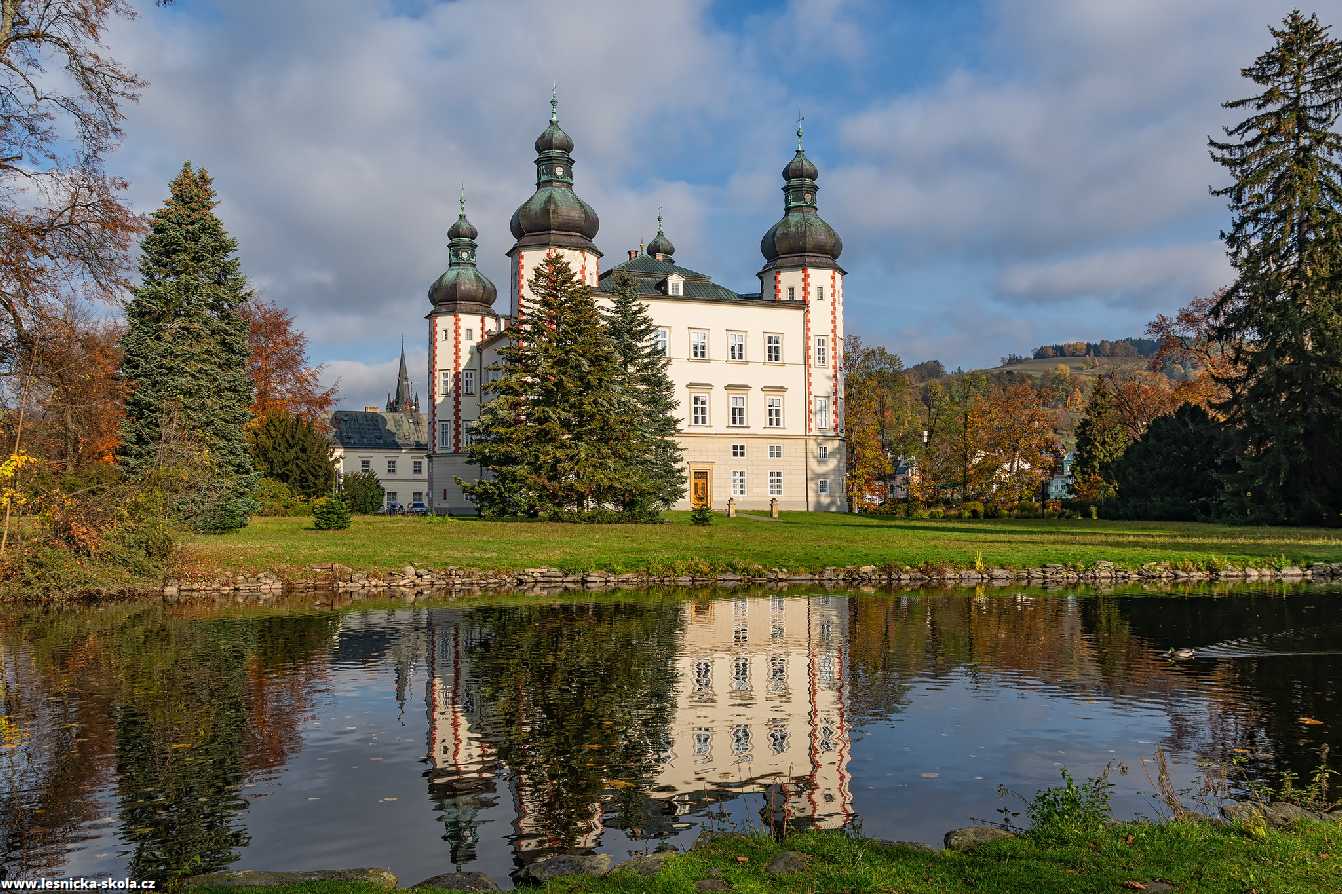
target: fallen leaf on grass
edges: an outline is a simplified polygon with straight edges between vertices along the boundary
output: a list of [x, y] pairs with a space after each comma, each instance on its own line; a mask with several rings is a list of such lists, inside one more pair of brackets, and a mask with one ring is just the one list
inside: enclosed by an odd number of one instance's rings
[[1132, 890], [1146, 890], [1147, 886], [1143, 883], [1133, 880], [1129, 880], [1122, 883], [1122, 887]]
[[749, 862], [749, 858], [745, 856], [737, 856], [735, 859], [738, 864], [745, 864]]
[[1135, 836], [1129, 833], [1124, 840], [1126, 845], [1131, 846], [1135, 843]]

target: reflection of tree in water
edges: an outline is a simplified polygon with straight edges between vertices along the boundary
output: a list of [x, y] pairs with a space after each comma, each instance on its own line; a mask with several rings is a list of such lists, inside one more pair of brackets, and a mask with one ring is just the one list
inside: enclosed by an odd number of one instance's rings
[[682, 616], [677, 602], [482, 608], [467, 616], [474, 633], [467, 653], [473, 679], [478, 682], [483, 734], [514, 775], [521, 833], [539, 836], [539, 846], [568, 846], [589, 841], [601, 819], [603, 798], [612, 787], [621, 793], [613, 800], [611, 825], [639, 828], [638, 810], [648, 800], [633, 795], [645, 791], [667, 749], [675, 683], [674, 657]]
[[237, 817], [246, 804], [238, 793], [245, 771], [278, 766], [298, 745], [298, 727], [306, 710], [305, 690], [323, 669], [312, 657], [324, 654], [337, 621], [332, 614], [198, 621], [159, 606], [95, 608], [20, 616], [0, 630], [8, 646], [26, 655], [31, 675], [24, 688], [53, 714], [32, 747], [38, 769], [0, 809], [4, 849], [0, 873], [25, 874], [60, 864], [64, 850], [100, 811], [94, 797], [113, 769], [117, 772], [118, 818], [123, 839], [130, 845], [131, 876], [167, 880], [228, 864], [246, 838]]
[[[1282, 597], [1270, 595], [1213, 600], [1180, 598], [1112, 600], [1113, 609], [1152, 650], [1186, 646], [1198, 648], [1231, 642], [1223, 656], [1173, 665], [1170, 672], [1185, 678], [1212, 679], [1216, 685], [1203, 687], [1219, 709], [1213, 716], [1216, 751], [1208, 756], [1227, 762], [1239, 748], [1254, 771], [1276, 780], [1286, 770], [1304, 777], [1317, 768], [1319, 747], [1328, 743], [1333, 755], [1342, 754], [1342, 707], [1337, 694], [1337, 682], [1342, 676], [1342, 654], [1311, 654], [1342, 650], [1338, 593], [1314, 591]], [[1321, 725], [1301, 725], [1301, 717], [1318, 719]]]

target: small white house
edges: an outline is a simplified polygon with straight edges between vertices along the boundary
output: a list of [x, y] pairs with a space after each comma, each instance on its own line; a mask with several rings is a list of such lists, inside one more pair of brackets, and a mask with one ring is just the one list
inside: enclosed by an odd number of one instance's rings
[[384, 489], [386, 505], [408, 506], [415, 501], [428, 503], [428, 421], [418, 408], [418, 400], [411, 395], [403, 350], [396, 396], [390, 397], [385, 411], [371, 405], [360, 411], [336, 411], [331, 418], [332, 434], [335, 445], [333, 453], [339, 476], [372, 471]]

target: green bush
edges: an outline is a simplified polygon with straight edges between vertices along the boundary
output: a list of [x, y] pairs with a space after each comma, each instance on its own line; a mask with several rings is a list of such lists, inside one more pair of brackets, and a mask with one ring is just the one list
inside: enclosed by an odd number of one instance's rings
[[345, 475], [341, 483], [341, 495], [355, 514], [374, 514], [384, 505], [385, 492], [376, 475], [372, 470]]
[[984, 517], [986, 512], [984, 504], [980, 501], [974, 500], [962, 502], [960, 509], [963, 518], [980, 519]]
[[945, 510], [941, 507], [933, 507], [929, 509], [928, 508], [926, 517], [932, 519], [942, 519], [945, 515]]
[[338, 496], [320, 498], [313, 503], [313, 515], [315, 528], [319, 530], [333, 530], [350, 528], [352, 513], [342, 498]]
[[269, 477], [263, 477], [258, 483], [254, 495], [259, 505], [258, 515], [274, 517], [299, 517], [311, 514], [312, 509], [310, 500], [294, 492], [288, 485]]
[[1095, 835], [1103, 831], [1111, 816], [1110, 797], [1114, 785], [1108, 780], [1109, 770], [1107, 766], [1100, 776], [1091, 778], [1078, 785], [1065, 768], [1060, 771], [1064, 782], [1062, 786], [1040, 790], [1029, 803], [1027, 813], [1031, 822], [1030, 835], [1040, 841], [1066, 842]]
[[713, 513], [710, 507], [704, 506], [700, 506], [692, 510], [690, 514], [690, 518], [693, 524], [700, 526], [706, 526], [712, 524], [713, 520]]

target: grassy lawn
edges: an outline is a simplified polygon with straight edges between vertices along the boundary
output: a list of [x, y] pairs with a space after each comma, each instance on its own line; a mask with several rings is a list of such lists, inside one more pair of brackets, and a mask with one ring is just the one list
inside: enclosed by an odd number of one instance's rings
[[188, 546], [188, 566], [194, 570], [283, 570], [334, 562], [365, 570], [388, 569], [406, 565], [508, 570], [545, 566], [571, 570], [643, 571], [740, 570], [759, 567], [814, 571], [829, 566], [893, 565], [914, 567], [927, 564], [973, 567], [977, 559], [989, 567], [1033, 567], [1049, 564], [1088, 565], [1105, 560], [1130, 569], [1148, 562], [1190, 563], [1200, 567], [1212, 562], [1258, 566], [1342, 561], [1342, 530], [1076, 520], [900, 520], [825, 513], [785, 513], [779, 520], [752, 514], [730, 519], [718, 516], [710, 527], [693, 527], [686, 513], [671, 513], [663, 525], [585, 525], [410, 517], [356, 517], [350, 530], [316, 531], [310, 518], [258, 518], [240, 532], [196, 537]]
[[[1213, 894], [1318, 894], [1342, 890], [1342, 823], [1316, 823], [1291, 832], [1271, 831], [1256, 839], [1225, 825], [1182, 823], [1114, 825], [1098, 836], [1061, 844], [1036, 844], [1027, 838], [992, 843], [965, 854], [924, 849], [855, 838], [832, 831], [797, 835], [781, 845], [762, 835], [730, 836], [671, 859], [654, 877], [618, 870], [604, 877], [565, 876], [536, 891], [559, 894], [695, 894], [697, 880], [720, 879], [722, 889], [739, 892], [880, 892], [909, 894], [1107, 894], [1146, 889]], [[281, 894], [373, 894], [377, 889], [367, 885], [324, 882], [256, 889]], [[763, 871], [769, 860], [785, 847], [812, 856], [805, 870], [776, 877]]]

